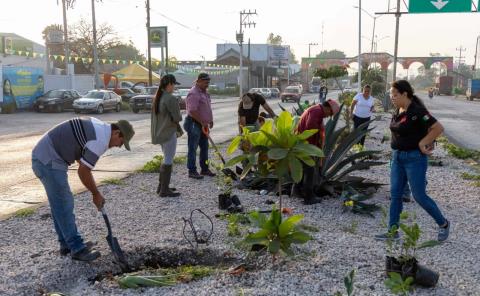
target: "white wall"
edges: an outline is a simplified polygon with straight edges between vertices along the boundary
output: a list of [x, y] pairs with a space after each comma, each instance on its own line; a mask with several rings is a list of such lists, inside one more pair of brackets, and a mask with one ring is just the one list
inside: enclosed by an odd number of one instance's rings
[[45, 84], [44, 88], [45, 92], [54, 89], [74, 89], [81, 93], [94, 89], [94, 75], [45, 75]]

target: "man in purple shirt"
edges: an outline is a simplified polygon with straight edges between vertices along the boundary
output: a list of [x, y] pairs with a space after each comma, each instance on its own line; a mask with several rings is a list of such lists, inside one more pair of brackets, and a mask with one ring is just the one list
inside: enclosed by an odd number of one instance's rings
[[[208, 166], [208, 150], [209, 146], [207, 136], [203, 133], [202, 128], [211, 129], [213, 126], [213, 117], [210, 96], [207, 91], [210, 81], [210, 76], [206, 73], [200, 73], [195, 84], [187, 95], [186, 102], [187, 117], [184, 122], [184, 128], [188, 136], [188, 146], [187, 167], [189, 171], [189, 178], [201, 179], [205, 176], [215, 176], [214, 172], [211, 172]], [[197, 171], [196, 162], [196, 152], [198, 147], [200, 147], [200, 166], [201, 170], [200, 175]]]

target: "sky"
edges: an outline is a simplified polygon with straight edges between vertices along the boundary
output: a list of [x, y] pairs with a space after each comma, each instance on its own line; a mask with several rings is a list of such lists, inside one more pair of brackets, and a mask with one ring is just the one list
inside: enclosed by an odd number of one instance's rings
[[[201, 60], [203, 55], [208, 61], [216, 58], [216, 43], [235, 42], [235, 34], [239, 29], [239, 11], [244, 10], [256, 10], [257, 15], [252, 16], [250, 20], [256, 23], [255, 28], [245, 28], [245, 40], [251, 39], [251, 43], [265, 43], [270, 32], [282, 36], [284, 44], [290, 45], [297, 57], [308, 57], [309, 43], [318, 43], [310, 47], [312, 56], [323, 50], [338, 49], [344, 51], [349, 57], [358, 55], [358, 10], [359, 0], [323, 0], [269, 1], [247, 0], [239, 1], [219, 0], [201, 1], [183, 0], [169, 1], [151, 0], [151, 26], [168, 26], [169, 36], [169, 54], [180, 60]], [[456, 49], [461, 47], [466, 49], [462, 54], [467, 64], [472, 64], [474, 59], [476, 39], [480, 32], [480, 13], [466, 13], [438, 14], [407, 14], [400, 17], [399, 56], [427, 56], [432, 52], [437, 52], [443, 55], [458, 57], [459, 53]], [[43, 44], [41, 32], [49, 24], [63, 24], [61, 5], [57, 5], [57, 0], [1, 0], [0, 31], [14, 33]], [[122, 40], [130, 40], [146, 55], [147, 41], [145, 0], [104, 0], [96, 2], [96, 16], [97, 24], [106, 23], [112, 26]], [[379, 38], [378, 51], [385, 51], [393, 54], [395, 30], [395, 17], [391, 15], [384, 15], [377, 18], [375, 34]], [[91, 0], [77, 0], [74, 8], [67, 11], [68, 24], [72, 24], [83, 18], [91, 21]], [[373, 18], [362, 11], [362, 52], [370, 52], [373, 26]], [[392, 9], [397, 2], [393, 0], [362, 0], [362, 8], [373, 16], [378, 12], [387, 12], [389, 1]], [[152, 56], [160, 58], [160, 49], [152, 49]], [[409, 0], [402, 0], [401, 9], [405, 12]]]

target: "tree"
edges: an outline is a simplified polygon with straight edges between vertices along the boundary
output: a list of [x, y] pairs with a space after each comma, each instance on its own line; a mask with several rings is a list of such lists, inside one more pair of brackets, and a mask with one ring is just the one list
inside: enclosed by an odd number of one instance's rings
[[329, 51], [325, 50], [321, 52], [322, 53], [316, 55], [317, 58], [321, 58], [338, 59], [342, 59], [346, 58], [346, 54], [342, 51], [334, 49]]
[[134, 43], [130, 40], [129, 39], [128, 43], [119, 43], [105, 50], [105, 52], [100, 55], [99, 53], [99, 57], [103, 58], [114, 59], [137, 60], [143, 60], [146, 58], [140, 52], [133, 44]]
[[345, 66], [333, 65], [327, 69], [323, 68], [320, 68], [316, 70], [315, 69], [314, 76], [318, 76], [325, 80], [330, 79], [334, 79], [337, 85], [340, 89], [343, 95], [343, 85], [338, 82], [338, 78], [344, 77], [344, 76], [348, 75], [348, 72]]
[[[87, 73], [92, 73], [93, 69], [93, 30], [92, 25], [82, 18], [79, 22], [75, 24], [70, 28], [69, 43], [70, 52], [74, 55], [81, 57], [91, 57], [91, 60], [83, 61], [83, 65]], [[119, 40], [112, 26], [104, 23], [97, 28], [97, 52], [99, 57], [106, 57], [105, 53], [109, 49], [119, 46], [120, 44]]]
[[267, 38], [267, 44], [274, 45], [281, 45], [283, 41], [281, 36], [279, 35], [274, 35], [274, 33], [270, 33], [268, 37]]
[[[385, 78], [385, 71], [377, 68], [371, 68], [364, 67], [362, 70], [362, 81], [361, 86], [367, 85], [367, 84], [371, 86], [371, 92], [372, 96], [377, 97], [381, 97], [385, 94], [386, 88], [385, 90], [386, 85]], [[358, 82], [358, 73], [352, 78], [353, 82]]]
[[[51, 55], [63, 55], [64, 53], [64, 45], [62, 44], [47, 44], [47, 39], [50, 31], [62, 31], [63, 33], [63, 26], [58, 24], [51, 24], [44, 28], [42, 32], [42, 37], [44, 40], [49, 51], [50, 56]], [[61, 67], [62, 62], [54, 60], [54, 67]]]

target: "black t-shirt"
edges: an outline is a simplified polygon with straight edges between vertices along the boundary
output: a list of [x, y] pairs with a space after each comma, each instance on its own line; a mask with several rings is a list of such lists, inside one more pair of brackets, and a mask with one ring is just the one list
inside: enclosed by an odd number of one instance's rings
[[238, 109], [238, 116], [240, 117], [244, 116], [246, 119], [246, 125], [254, 125], [257, 121], [259, 114], [259, 110], [260, 106], [266, 103], [266, 102], [263, 96], [259, 94], [255, 93], [249, 95], [251, 97], [253, 101], [253, 105], [251, 109], [244, 109], [243, 106], [242, 101], [240, 101]]
[[392, 118], [390, 128], [392, 135], [391, 148], [394, 149], [403, 151], [419, 149], [418, 144], [427, 134], [429, 128], [438, 121], [432, 116], [430, 114], [426, 108], [412, 101], [412, 103], [408, 106], [407, 110], [401, 113], [395, 113]]

